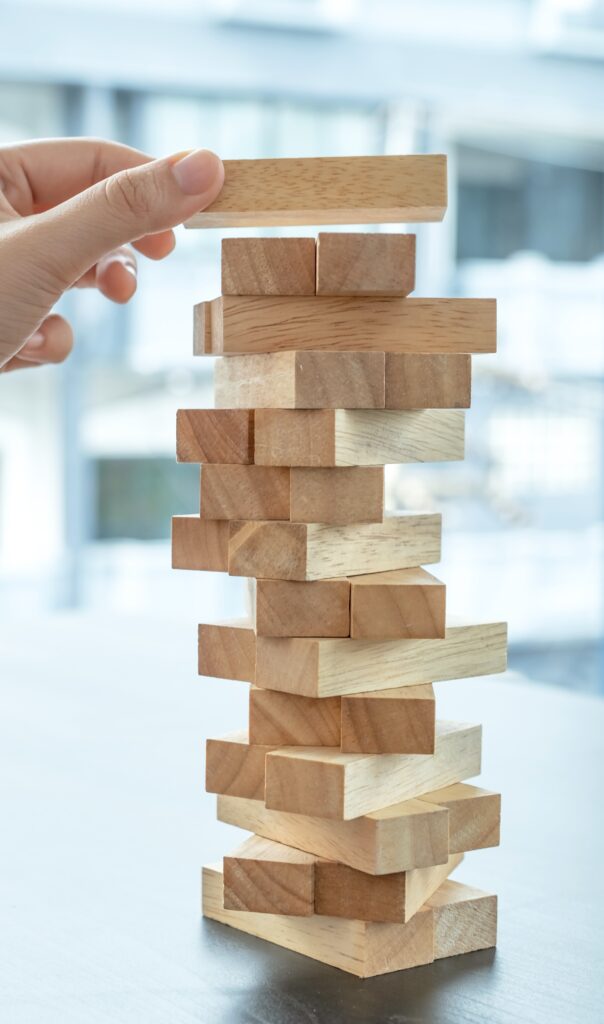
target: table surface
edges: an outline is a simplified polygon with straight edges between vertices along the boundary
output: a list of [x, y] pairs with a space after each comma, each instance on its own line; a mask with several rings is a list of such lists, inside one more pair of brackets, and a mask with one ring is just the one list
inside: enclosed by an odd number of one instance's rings
[[8, 1024], [197, 1024], [237, 1022], [327, 1024], [429, 1022], [585, 1024], [602, 1020], [603, 883], [602, 772], [604, 702], [509, 677], [438, 684], [440, 716], [484, 723], [483, 785], [503, 791], [502, 847], [468, 855], [455, 877], [500, 894], [499, 948], [364, 981], [199, 917], [199, 868], [202, 860], [216, 860], [240, 841], [241, 832], [214, 821], [214, 799], [202, 793], [202, 740], [245, 725], [246, 684], [196, 678], [196, 611], [188, 623], [149, 622], [123, 617], [64, 616], [4, 628], [0, 643], [2, 838], [0, 842], [0, 1018]]

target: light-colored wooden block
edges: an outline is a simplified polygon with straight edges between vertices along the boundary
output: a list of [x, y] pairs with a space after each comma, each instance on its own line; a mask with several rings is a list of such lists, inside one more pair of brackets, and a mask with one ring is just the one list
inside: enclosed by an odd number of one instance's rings
[[445, 354], [387, 353], [385, 365], [386, 375], [386, 408], [396, 410], [469, 408], [471, 403], [471, 355], [461, 353]]
[[350, 636], [360, 640], [445, 638], [446, 585], [422, 568], [411, 568], [383, 573], [367, 575], [351, 578]]
[[442, 353], [487, 353], [496, 351], [496, 303], [494, 299], [436, 298], [407, 298], [330, 296], [273, 297], [253, 296], [224, 296], [212, 300], [202, 317], [197, 322], [202, 333], [204, 350], [208, 342], [207, 325], [209, 316], [211, 355], [273, 353], [289, 350], [320, 350], [355, 352]]
[[408, 296], [415, 288], [415, 261], [416, 239], [415, 234], [329, 232], [318, 234], [316, 255], [317, 295], [336, 295], [363, 296], [370, 295], [393, 296]]
[[448, 811], [419, 799], [409, 800], [349, 821], [340, 821], [268, 809], [262, 799], [246, 799], [226, 795], [217, 797], [217, 817], [221, 821], [328, 859], [336, 860], [373, 876], [445, 863], [449, 855]]
[[202, 519], [219, 520], [286, 520], [290, 518], [290, 469], [283, 467], [269, 467], [253, 465], [203, 465], [201, 469], [200, 510]]
[[274, 522], [232, 522], [229, 543], [229, 574], [261, 578], [299, 580], [326, 579], [433, 563], [440, 560], [441, 516], [433, 513], [404, 513], [386, 517], [382, 523], [335, 526], [330, 525]]
[[314, 913], [315, 857], [309, 854], [257, 836], [252, 836], [223, 860], [224, 886], [224, 909], [270, 914], [309, 916]]
[[350, 632], [350, 584], [348, 580], [338, 579], [303, 582], [286, 580], [258, 579], [255, 583], [255, 626], [257, 635], [285, 637], [347, 637]]
[[358, 352], [288, 351], [268, 354], [236, 356], [217, 360], [214, 369], [215, 406], [220, 407], [307, 409], [338, 408], [383, 409], [385, 399], [384, 352]]
[[219, 310], [213, 306], [211, 302], [202, 302], [194, 305], [193, 310], [193, 354], [202, 356], [212, 354], [212, 318], [218, 314]]
[[314, 699], [253, 687], [250, 691], [249, 714], [249, 738], [251, 743], [284, 746], [317, 746], [340, 747], [340, 698]]
[[208, 739], [206, 746], [206, 788], [207, 792], [254, 799], [263, 799], [265, 786], [265, 762], [267, 753], [274, 747], [249, 744], [247, 731], [238, 731], [221, 738]]
[[200, 624], [198, 628], [198, 673], [204, 676], [253, 682], [255, 677], [255, 633], [251, 624], [243, 619], [215, 624]]
[[483, 949], [495, 947], [497, 938], [497, 896], [448, 879], [427, 902], [426, 906], [432, 910], [434, 915], [434, 958], [439, 959]]
[[316, 239], [309, 237], [279, 237], [257, 238], [223, 238], [221, 253], [221, 290], [223, 295], [262, 295], [279, 296], [314, 295], [316, 286]]
[[179, 409], [177, 413], [177, 462], [232, 464], [249, 464], [254, 462], [254, 415], [252, 410], [236, 409]]
[[478, 787], [460, 783], [423, 795], [422, 800], [447, 808], [449, 815], [450, 843], [450, 852], [481, 849], [500, 845], [501, 794]]
[[442, 220], [447, 204], [446, 155], [404, 155], [238, 160], [224, 160], [225, 181], [219, 197], [207, 208], [186, 221], [186, 227], [221, 227], [400, 223]]
[[[434, 692], [431, 684], [425, 684], [350, 696], [341, 698], [341, 737], [340, 744], [342, 752], [375, 753], [429, 754], [434, 752], [436, 716]], [[314, 698], [322, 701], [334, 698]]]
[[463, 624], [447, 627], [445, 640], [425, 640], [365, 641], [344, 638], [336, 639], [257, 637], [256, 662], [256, 684], [267, 688], [316, 697], [344, 695], [445, 680], [493, 674], [505, 670], [507, 659], [507, 629], [505, 623], [485, 623], [481, 624]]
[[[290, 519], [296, 522], [338, 524], [369, 523], [381, 523], [384, 517], [384, 469], [380, 466], [361, 467], [317, 468], [297, 467], [290, 469]], [[254, 468], [282, 471], [282, 467], [259, 467]]]
[[173, 516], [172, 523], [172, 567], [178, 569], [200, 570], [224, 572], [228, 570], [229, 523], [225, 521], [203, 520], [197, 515]]
[[327, 467], [334, 466], [375, 466], [390, 464], [458, 460], [464, 458], [464, 412], [457, 410], [433, 410], [405, 411], [360, 409], [356, 410], [287, 410], [286, 409], [259, 409], [256, 413], [255, 442], [255, 462], [262, 465]]
[[346, 820], [387, 807], [394, 803], [415, 798], [428, 791], [479, 775], [481, 759], [481, 726], [437, 721], [435, 753], [430, 755], [366, 754], [348, 754], [329, 748], [289, 747], [270, 752], [266, 759], [265, 801], [268, 808], [333, 819]]

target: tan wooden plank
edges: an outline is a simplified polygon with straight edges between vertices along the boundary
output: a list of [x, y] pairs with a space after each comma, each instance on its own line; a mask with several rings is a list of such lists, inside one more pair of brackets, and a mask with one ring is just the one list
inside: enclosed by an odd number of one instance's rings
[[222, 240], [221, 257], [221, 290], [223, 295], [274, 295], [287, 296], [315, 294], [316, 280], [316, 239], [309, 237], [292, 238], [269, 237], [265, 238], [230, 238]]
[[500, 841], [501, 795], [478, 787], [460, 783], [423, 795], [422, 800], [444, 807], [449, 811], [450, 835], [450, 848], [451, 852], [479, 849], [498, 846]]
[[198, 673], [204, 676], [253, 682], [255, 677], [255, 633], [253, 627], [247, 620], [239, 619], [223, 623], [209, 624], [200, 624], [198, 628]]
[[175, 516], [172, 520], [172, 567], [179, 569], [201, 570], [225, 572], [228, 568], [229, 523], [225, 521], [202, 520], [199, 516], [190, 515], [186, 516]]
[[290, 518], [290, 469], [283, 467], [269, 467], [253, 465], [205, 465], [201, 467], [200, 510], [202, 519], [219, 520], [238, 520], [244, 518], [251, 520], [281, 520]]
[[496, 946], [497, 934], [497, 896], [448, 879], [427, 902], [426, 906], [434, 911], [434, 958], [439, 959]]
[[363, 640], [445, 638], [446, 585], [422, 568], [411, 568], [376, 574], [368, 574], [350, 579], [351, 591], [351, 637]]
[[250, 691], [249, 712], [249, 738], [251, 743], [257, 744], [286, 746], [290, 745], [340, 747], [340, 698], [314, 699], [253, 687]]
[[386, 387], [385, 408], [395, 410], [470, 408], [471, 402], [471, 355], [461, 353], [440, 353], [424, 354], [387, 352], [385, 361]]
[[249, 744], [247, 731], [238, 731], [221, 738], [212, 738], [207, 740], [206, 749], [206, 791], [214, 793], [254, 799], [263, 798], [265, 785], [265, 761], [267, 753], [274, 747]]
[[[431, 684], [403, 687], [364, 694], [341, 697], [341, 750], [345, 752], [374, 753], [427, 754], [434, 753], [436, 713], [433, 688]], [[319, 700], [329, 700], [334, 698], [314, 698]], [[299, 698], [308, 700], [313, 698]]]
[[446, 156], [440, 154], [237, 160], [224, 160], [225, 182], [219, 196], [208, 208], [189, 219], [185, 226], [190, 228], [295, 225], [405, 223], [442, 220], [447, 203]]
[[[377, 466], [361, 467], [322, 468], [296, 467], [286, 471], [290, 473], [290, 519], [296, 522], [338, 524], [369, 523], [381, 523], [384, 517], [384, 468]], [[254, 468], [283, 471], [283, 467], [259, 467]]]
[[317, 275], [317, 295], [357, 295], [408, 296], [415, 288], [415, 261], [416, 239], [415, 234], [330, 232], [318, 234], [316, 267]]
[[350, 602], [350, 584], [348, 580], [341, 579], [304, 582], [285, 580], [259, 579], [255, 581], [255, 626], [257, 635], [287, 637], [297, 636], [314, 637], [344, 637], [350, 634], [349, 606]]
[[211, 302], [202, 302], [194, 305], [193, 310], [193, 354], [202, 356], [212, 354], [212, 318], [217, 311]]
[[249, 464], [254, 462], [254, 415], [252, 410], [238, 409], [179, 409], [177, 413], [177, 462], [232, 464]]
[[283, 915], [309, 916], [314, 913], [315, 857], [309, 854], [257, 836], [252, 836], [231, 853], [223, 858], [224, 888], [224, 909]]

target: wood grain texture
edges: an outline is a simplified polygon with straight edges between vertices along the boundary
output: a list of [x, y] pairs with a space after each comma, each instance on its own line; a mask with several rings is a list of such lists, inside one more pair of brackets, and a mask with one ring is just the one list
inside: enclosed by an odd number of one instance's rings
[[202, 519], [219, 520], [282, 520], [290, 518], [290, 469], [283, 467], [269, 467], [253, 465], [205, 465], [201, 467], [200, 512]]
[[478, 787], [459, 783], [425, 795], [421, 799], [448, 809], [449, 814], [450, 852], [473, 850], [498, 846], [500, 841], [501, 795]]
[[224, 160], [225, 181], [219, 197], [207, 208], [189, 219], [185, 226], [190, 228], [295, 225], [405, 223], [442, 220], [447, 204], [446, 155], [402, 155], [242, 160]]
[[404, 410], [442, 408], [446, 409], [469, 408], [471, 403], [471, 356], [467, 354], [434, 354], [390, 353], [386, 353], [386, 394], [385, 405], [387, 409]]
[[209, 315], [211, 355], [274, 353], [289, 350], [321, 350], [358, 352], [439, 353], [487, 353], [496, 351], [496, 304], [494, 299], [358, 297], [325, 295], [312, 297], [224, 296], [211, 300], [202, 324], [204, 349], [207, 344], [207, 324]]
[[404, 800], [413, 799], [430, 790], [472, 777], [480, 773], [481, 753], [481, 726], [441, 721], [437, 723], [435, 751], [432, 755], [364, 754], [348, 754], [329, 748], [284, 747], [268, 753], [266, 760], [265, 801], [268, 808], [333, 819], [348, 820]]
[[290, 520], [297, 522], [334, 524], [381, 523], [384, 517], [384, 469], [380, 466], [323, 468], [295, 467], [285, 471], [283, 467], [259, 467], [254, 468], [290, 472]]
[[316, 291], [318, 295], [357, 295], [408, 296], [415, 288], [415, 262], [416, 238], [414, 234], [338, 232], [338, 233], [318, 233], [316, 253]]
[[434, 911], [434, 957], [438, 959], [494, 947], [497, 940], [497, 896], [448, 879], [427, 902], [427, 906]]
[[249, 464], [254, 462], [254, 415], [252, 410], [236, 409], [179, 409], [177, 413], [177, 462], [232, 464]]
[[[429, 754], [434, 752], [436, 715], [434, 693], [431, 683], [421, 686], [402, 687], [366, 694], [359, 694], [341, 698], [341, 730], [340, 747], [343, 752], [374, 753]], [[315, 698], [324, 700], [333, 698]]]
[[198, 671], [200, 675], [225, 679], [253, 682], [255, 677], [255, 657], [256, 639], [253, 627], [245, 618], [222, 623], [210, 624], [199, 624], [198, 629]]
[[193, 310], [193, 354], [199, 356], [212, 354], [212, 317], [215, 310], [210, 302], [202, 302], [194, 305]]
[[214, 369], [214, 385], [215, 403], [216, 407], [305, 409], [340, 408], [383, 409], [385, 398], [384, 352], [358, 352], [288, 351], [257, 355], [232, 356], [217, 360]]
[[323, 467], [344, 466], [377, 466], [391, 464], [459, 460], [464, 458], [464, 413], [459, 410], [427, 410], [409, 411], [357, 409], [294, 410], [273, 408], [256, 411], [255, 442], [255, 462], [262, 465]]
[[257, 836], [252, 836], [231, 853], [223, 858], [224, 890], [224, 909], [284, 915], [309, 916], [314, 913], [315, 857], [309, 854]]
[[249, 702], [249, 738], [251, 743], [257, 744], [285, 746], [315, 746], [340, 747], [340, 698], [314, 699], [252, 687]]
[[283, 296], [314, 295], [316, 284], [316, 239], [309, 237], [279, 237], [257, 238], [223, 238], [221, 250], [221, 290], [223, 295], [279, 295]]
[[229, 523], [225, 521], [203, 520], [198, 516], [191, 515], [187, 516], [175, 516], [172, 520], [172, 568], [224, 572], [228, 570]]
[[207, 740], [206, 749], [206, 791], [210, 792], [254, 799], [263, 799], [265, 786], [265, 762], [267, 753], [275, 748], [250, 744], [247, 731], [238, 731], [221, 738], [212, 738]]
[[255, 583], [255, 627], [258, 635], [284, 637], [344, 637], [350, 634], [350, 584], [348, 580], [341, 579], [306, 582], [266, 579], [257, 579]]
[[314, 524], [271, 522], [233, 522], [230, 526], [229, 553], [229, 574], [260, 578], [301, 580], [327, 579], [433, 563], [440, 560], [441, 516], [433, 513], [404, 513], [386, 517], [382, 523], [338, 526]]
[[367, 640], [398, 639], [445, 638], [446, 585], [422, 568], [411, 568], [351, 578], [350, 636], [354, 638]]
[[257, 637], [256, 684], [267, 688], [316, 697], [344, 695], [445, 680], [485, 675], [504, 671], [507, 660], [507, 629], [503, 622], [448, 626], [444, 640], [364, 641], [344, 638], [337, 639]]

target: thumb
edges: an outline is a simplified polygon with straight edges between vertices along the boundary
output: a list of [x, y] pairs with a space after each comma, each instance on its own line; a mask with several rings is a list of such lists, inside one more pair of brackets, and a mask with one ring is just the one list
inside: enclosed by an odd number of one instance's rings
[[58, 294], [69, 287], [104, 255], [113, 249], [144, 236], [172, 228], [208, 205], [218, 196], [224, 181], [224, 166], [216, 154], [206, 150], [197, 150], [122, 170], [46, 212], [35, 216], [29, 228], [35, 234], [38, 258], [56, 278]]

